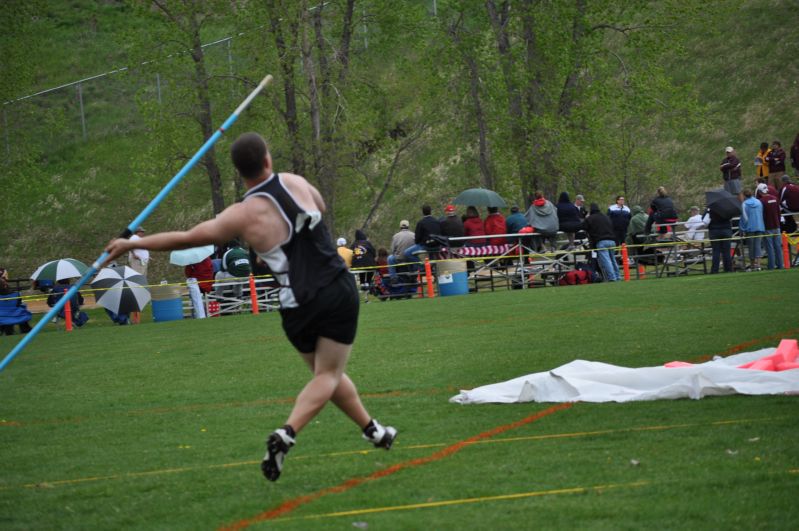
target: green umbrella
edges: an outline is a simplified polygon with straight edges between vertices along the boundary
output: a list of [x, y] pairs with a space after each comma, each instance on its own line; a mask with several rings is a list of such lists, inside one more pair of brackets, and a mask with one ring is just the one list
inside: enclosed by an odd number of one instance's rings
[[474, 188], [463, 191], [452, 201], [455, 204], [470, 206], [497, 207], [507, 207], [506, 203], [496, 192], [481, 188]]
[[78, 278], [82, 276], [90, 267], [78, 260], [69, 258], [52, 261], [42, 265], [30, 276], [31, 280], [49, 280], [55, 282], [63, 279]]

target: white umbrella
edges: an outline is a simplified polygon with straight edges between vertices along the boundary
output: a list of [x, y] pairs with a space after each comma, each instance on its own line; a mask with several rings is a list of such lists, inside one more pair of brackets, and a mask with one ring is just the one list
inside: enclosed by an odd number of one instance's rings
[[48, 262], [39, 267], [31, 276], [31, 280], [45, 280], [56, 281], [73, 278], [80, 278], [90, 267], [78, 260], [70, 258], [66, 258]]
[[214, 250], [214, 245], [208, 245], [206, 246], [198, 247], [175, 251], [170, 252], [170, 263], [179, 266], [186, 266], [198, 263], [202, 261], [213, 254]]
[[91, 285], [95, 290], [96, 303], [116, 314], [125, 314], [142, 311], [151, 298], [150, 293], [146, 287], [147, 281], [145, 277], [130, 267], [124, 266], [115, 266], [102, 269], [97, 275]]

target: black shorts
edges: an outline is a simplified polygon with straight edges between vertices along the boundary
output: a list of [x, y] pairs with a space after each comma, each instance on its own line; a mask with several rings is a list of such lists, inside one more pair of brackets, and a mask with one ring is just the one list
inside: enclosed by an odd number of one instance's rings
[[282, 325], [287, 337], [300, 353], [310, 353], [314, 351], [319, 337], [324, 337], [345, 344], [353, 344], [356, 335], [359, 307], [359, 296], [353, 276], [349, 271], [344, 270], [329, 284], [318, 291], [316, 296], [312, 301], [297, 308], [281, 309]]

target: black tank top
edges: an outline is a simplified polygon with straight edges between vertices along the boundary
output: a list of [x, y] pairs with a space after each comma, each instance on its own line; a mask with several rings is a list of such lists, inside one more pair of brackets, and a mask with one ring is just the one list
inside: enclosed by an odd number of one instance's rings
[[289, 228], [289, 238], [268, 252], [257, 253], [267, 264], [281, 286], [280, 301], [282, 308], [294, 308], [312, 301], [320, 288], [327, 285], [347, 267], [333, 246], [319, 210], [305, 211], [283, 185], [279, 174], [273, 174], [270, 178], [248, 191], [243, 200], [250, 200], [254, 197], [263, 197], [273, 201]]

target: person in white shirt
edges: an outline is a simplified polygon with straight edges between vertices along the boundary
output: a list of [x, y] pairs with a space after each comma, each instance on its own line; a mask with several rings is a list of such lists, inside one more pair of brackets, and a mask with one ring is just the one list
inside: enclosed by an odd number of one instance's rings
[[685, 241], [705, 240], [705, 233], [703, 229], [706, 227], [701, 215], [700, 210], [697, 206], [690, 207], [690, 217], [684, 224], [687, 231], [685, 235]]
[[[128, 254], [128, 260], [129, 266], [141, 274], [147, 276], [147, 268], [149, 260], [149, 251], [145, 249], [132, 249]], [[134, 241], [139, 240], [146, 230], [142, 227], [138, 227], [135, 232], [130, 238], [130, 241]]]

